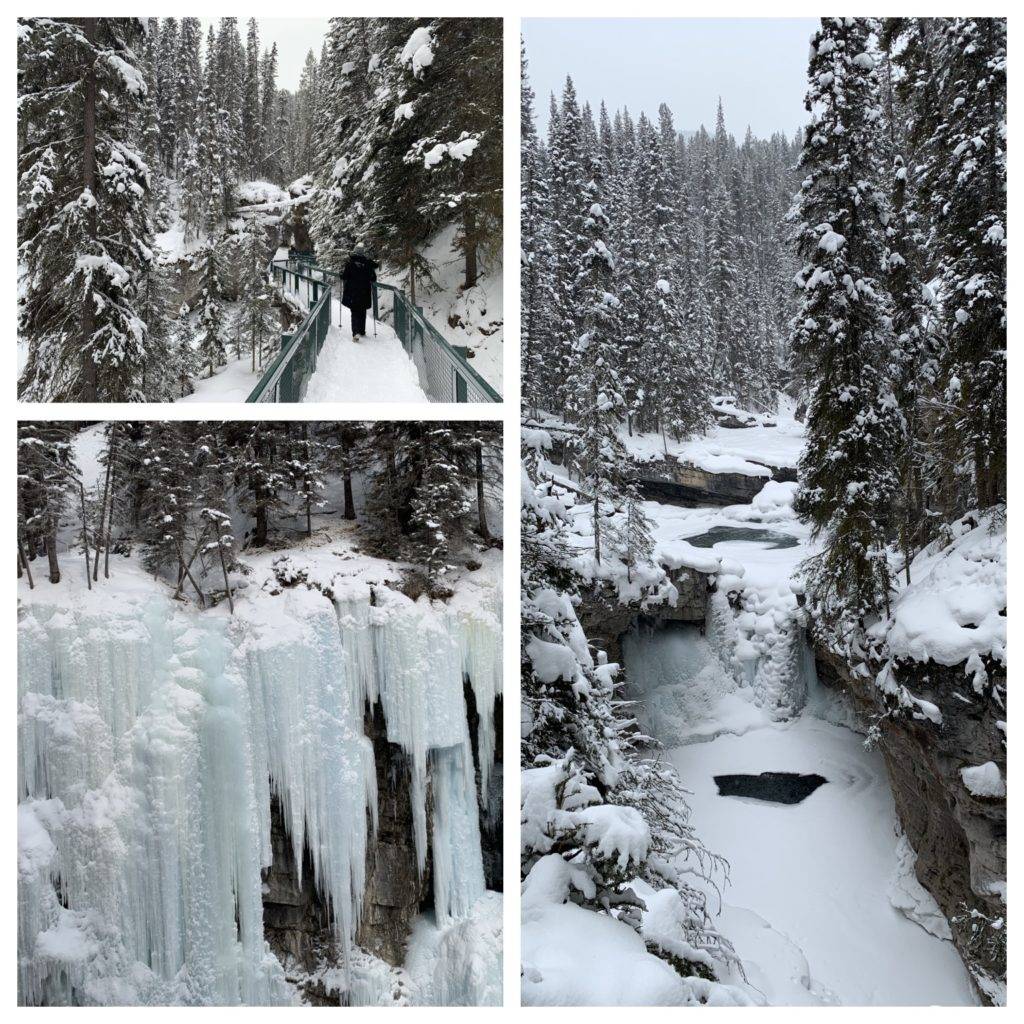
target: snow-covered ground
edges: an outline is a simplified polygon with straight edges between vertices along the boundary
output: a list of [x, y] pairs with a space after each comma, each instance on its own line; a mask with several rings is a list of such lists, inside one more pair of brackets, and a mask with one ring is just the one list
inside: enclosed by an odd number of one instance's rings
[[230, 359], [224, 366], [216, 368], [212, 376], [203, 375], [193, 380], [193, 393], [176, 401], [184, 403], [219, 401], [232, 402], [244, 402], [262, 377], [262, 373], [251, 371], [251, 358], [244, 356], [238, 359]]
[[[670, 631], [627, 644], [626, 663], [630, 679], [638, 679], [655, 731], [669, 746], [665, 753], [691, 791], [692, 823], [706, 845], [729, 860], [730, 875], [717, 925], [733, 944], [744, 965], [747, 984], [771, 1005], [970, 1005], [975, 1002], [967, 973], [952, 943], [927, 931], [946, 925], [936, 904], [916, 881], [895, 814], [886, 768], [878, 751], [869, 751], [832, 695], [811, 688], [805, 708], [793, 719], [777, 722], [767, 708], [757, 706], [753, 687], [736, 685], [719, 663], [716, 651], [695, 632]], [[819, 774], [828, 781], [799, 804], [789, 805], [719, 794], [714, 775], [757, 774], [767, 771]]]
[[794, 405], [789, 399], [782, 397], [778, 416], [761, 418], [765, 421], [746, 428], [728, 428], [715, 423], [704, 436], [679, 442], [664, 438], [659, 434], [622, 434], [628, 451], [639, 461], [662, 459], [667, 455], [712, 473], [735, 473], [752, 476], [771, 477], [770, 467], [795, 468], [803, 445], [803, 426], [793, 417]]
[[[464, 259], [452, 246], [456, 228], [452, 225], [438, 233], [424, 249], [424, 257], [434, 268], [434, 286], [425, 287], [419, 282], [417, 290], [417, 304], [422, 306], [425, 316], [441, 333], [450, 344], [467, 348], [470, 353], [468, 364], [500, 394], [503, 389], [503, 274], [500, 254], [494, 266], [482, 263], [477, 285], [469, 290], [463, 289]], [[407, 291], [407, 282], [403, 273], [388, 275], [382, 272], [379, 279]]]

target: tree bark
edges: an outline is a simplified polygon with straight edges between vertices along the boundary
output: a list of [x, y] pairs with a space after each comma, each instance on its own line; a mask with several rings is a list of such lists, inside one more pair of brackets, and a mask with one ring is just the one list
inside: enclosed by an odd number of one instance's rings
[[227, 566], [222, 546], [218, 542], [218, 547], [226, 591], [229, 604], [229, 609], [232, 615], [234, 610], [231, 589], [229, 583]]
[[44, 541], [48, 561], [49, 571], [49, 579], [52, 584], [58, 584], [61, 579], [61, 574], [57, 554], [56, 524], [55, 523], [47, 534]]
[[111, 468], [110, 477], [111, 487], [107, 530], [105, 536], [104, 571], [104, 575], [105, 579], [110, 579], [109, 566], [113, 517], [113, 490], [112, 490], [114, 474]]
[[[308, 443], [304, 447], [307, 460], [305, 464], [305, 468], [303, 480], [305, 499], [306, 531], [307, 537], [312, 537], [311, 507], [310, 479], [308, 474], [309, 458], [310, 453]], [[303, 442], [308, 442], [308, 424], [304, 421], [301, 425], [301, 435]]]
[[110, 451], [108, 446], [108, 457], [100, 513], [98, 530], [96, 534], [95, 554], [93, 572], [93, 580], [97, 582], [101, 549], [103, 545], [104, 532], [111, 473], [111, 464]]
[[[97, 84], [94, 55], [97, 33], [97, 18], [83, 18], [83, 33], [89, 45], [88, 64], [85, 70], [83, 94], [83, 131], [82, 176], [83, 189], [90, 192], [95, 199], [96, 192], [96, 118]], [[97, 371], [92, 344], [95, 327], [95, 307], [90, 293], [83, 296], [81, 318], [82, 402], [96, 402], [98, 392]], [[86, 228], [88, 237], [95, 243], [98, 238], [98, 221], [95, 201], [86, 211]]]
[[[175, 545], [179, 561], [179, 565], [184, 574], [194, 587], [198, 596], [201, 608], [206, 608], [205, 597], [201, 589], [191, 573], [190, 566], [194, 560], [199, 549], [199, 543], [187, 566], [184, 560], [180, 544], [175, 539]], [[180, 593], [181, 587], [180, 587], [176, 593]]]
[[90, 564], [88, 540], [88, 528], [86, 512], [84, 483], [79, 478], [80, 503], [82, 527], [82, 537], [86, 571], [87, 589], [92, 590], [92, 582], [90, 574]]
[[22, 567], [27, 577], [30, 589], [34, 589], [34, 583], [28, 558], [25, 553], [24, 546], [21, 538], [19, 535], [18, 542], [19, 568], [19, 577]]
[[354, 502], [351, 472], [348, 459], [350, 450], [350, 438], [347, 431], [343, 429], [341, 433], [341, 446], [343, 466], [344, 509], [343, 516], [346, 520], [354, 520], [356, 516], [354, 508]]
[[491, 539], [486, 518], [483, 466], [482, 443], [478, 440], [475, 445], [476, 480], [479, 532], [485, 540]]
[[477, 246], [475, 241], [476, 229], [476, 219], [472, 211], [467, 209], [464, 214], [463, 227], [465, 239], [465, 289], [473, 288], [477, 284], [478, 274]]

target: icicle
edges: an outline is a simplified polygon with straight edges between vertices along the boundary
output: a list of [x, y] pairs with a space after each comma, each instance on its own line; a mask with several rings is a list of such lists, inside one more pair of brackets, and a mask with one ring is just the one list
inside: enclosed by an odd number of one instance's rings
[[[378, 813], [373, 745], [364, 732], [364, 710], [380, 702], [389, 740], [401, 746], [410, 760], [415, 843], [421, 873], [432, 845], [439, 920], [459, 919], [484, 889], [473, 766], [463, 684], [468, 676], [481, 711], [478, 738], [484, 779], [494, 757], [494, 696], [500, 692], [500, 626], [497, 597], [473, 611], [409, 598], [381, 587], [372, 606], [367, 595], [333, 604], [318, 591], [299, 587], [239, 605], [235, 617], [186, 609], [158, 594], [97, 613], [30, 603], [19, 626], [19, 983], [23, 1003], [278, 1004], [293, 1001], [292, 991], [263, 937], [262, 870], [271, 863], [270, 819], [271, 789], [279, 797], [300, 872], [309, 848], [317, 887], [333, 908], [338, 941], [349, 963], [363, 897], [367, 851]], [[432, 783], [434, 814], [428, 828], [425, 796]]]
[[431, 752], [434, 809], [432, 835], [435, 915], [441, 928], [466, 916], [472, 906], [485, 890], [479, 831], [479, 820], [471, 753], [467, 737], [462, 745], [438, 749]]

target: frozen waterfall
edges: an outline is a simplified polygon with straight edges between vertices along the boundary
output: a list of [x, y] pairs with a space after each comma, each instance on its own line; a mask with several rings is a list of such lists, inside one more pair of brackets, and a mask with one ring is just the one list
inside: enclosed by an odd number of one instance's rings
[[[478, 745], [484, 789], [495, 746], [494, 698], [501, 688], [500, 597], [474, 604], [417, 602], [384, 588], [334, 602], [315, 590], [298, 587], [244, 601], [233, 619], [219, 609], [201, 614], [170, 600], [155, 587], [83, 607], [37, 598], [23, 605], [19, 638], [19, 980], [21, 1003], [281, 1004], [297, 998], [263, 936], [261, 871], [270, 864], [270, 791], [280, 798], [300, 870], [308, 846], [319, 889], [333, 908], [336, 933], [347, 960], [358, 922], [377, 804], [374, 753], [363, 724], [365, 702], [381, 702], [390, 741], [403, 746], [411, 763], [417, 855], [422, 870], [431, 847], [436, 918], [441, 923], [459, 920], [484, 892], [475, 780], [463, 685], [468, 676], [480, 710]], [[427, 780], [433, 789], [433, 821], [426, 820]]]

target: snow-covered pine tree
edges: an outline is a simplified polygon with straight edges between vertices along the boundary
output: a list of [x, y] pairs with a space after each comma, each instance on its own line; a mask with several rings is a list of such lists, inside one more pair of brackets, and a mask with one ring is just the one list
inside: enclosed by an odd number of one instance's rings
[[24, 422], [18, 424], [18, 487], [17, 498], [19, 565], [31, 574], [30, 564], [41, 552], [47, 556], [49, 582], [60, 583], [61, 575], [57, 546], [57, 532], [67, 505], [69, 490], [78, 475], [72, 444], [72, 430], [70, 425], [57, 422], [38, 423]]
[[422, 568], [426, 583], [431, 594], [441, 595], [449, 590], [443, 586], [443, 578], [454, 568], [452, 558], [456, 548], [466, 535], [467, 523], [473, 508], [468, 496], [467, 478], [460, 465], [464, 451], [464, 424], [428, 422], [421, 424], [417, 456], [418, 477], [410, 503], [411, 549], [414, 559]]
[[[379, 109], [373, 177], [360, 191], [363, 206], [369, 215], [369, 228], [375, 253], [388, 264], [406, 272], [406, 289], [412, 302], [417, 303], [417, 290], [431, 280], [431, 268], [423, 253], [423, 249], [437, 223], [425, 212], [424, 199], [425, 180], [409, 170], [416, 164], [406, 162], [424, 131], [415, 118], [416, 104], [428, 81], [433, 56], [429, 18], [377, 20], [374, 26], [375, 47], [380, 53], [379, 74], [384, 101]], [[383, 129], [390, 117], [390, 130]]]
[[274, 136], [277, 112], [277, 69], [278, 57], [276, 41], [269, 50], [265, 50], [260, 63], [260, 95], [262, 134], [265, 141], [264, 158], [262, 172], [265, 176], [273, 177], [276, 169], [280, 166], [278, 144]]
[[223, 255], [217, 239], [209, 238], [193, 259], [193, 270], [197, 272], [201, 291], [197, 307], [198, 313], [195, 348], [207, 370], [207, 376], [213, 376], [214, 370], [225, 363], [229, 337], [229, 333], [222, 301], [224, 266]]
[[422, 208], [434, 231], [455, 220], [454, 248], [464, 257], [464, 289], [476, 286], [481, 260], [498, 256], [501, 244], [503, 123], [501, 62], [502, 20], [495, 18], [435, 18], [428, 27], [431, 58], [428, 66], [417, 60], [417, 49], [409, 54], [410, 64], [420, 63], [419, 93], [412, 105], [411, 118], [418, 136], [404, 159], [422, 172]]
[[132, 483], [136, 491], [133, 502], [138, 509], [139, 525], [137, 535], [143, 547], [143, 563], [148, 570], [156, 574], [170, 571], [180, 590], [188, 579], [190, 515], [193, 509], [197, 480], [192, 457], [193, 423], [152, 421], [144, 425], [138, 445], [138, 467]]
[[365, 470], [368, 465], [369, 452], [364, 444], [369, 432], [364, 424], [353, 421], [346, 421], [322, 425], [320, 433], [329, 467], [341, 476], [343, 487], [343, 517], [347, 520], [356, 520], [353, 480], [355, 474]]
[[189, 151], [185, 141], [195, 134], [200, 112], [198, 102], [204, 79], [201, 56], [202, 36], [200, 19], [187, 17], [181, 19], [177, 60], [173, 75], [174, 109], [176, 121], [175, 166], [181, 176], [181, 161]]
[[295, 127], [295, 154], [289, 177], [298, 177], [314, 170], [316, 163], [315, 137], [320, 106], [320, 69], [313, 50], [309, 50], [306, 57], [296, 98]]
[[548, 144], [550, 194], [549, 233], [551, 252], [551, 319], [552, 344], [546, 358], [549, 376], [547, 407], [552, 412], [565, 414], [574, 395], [568, 383], [573, 372], [574, 350], [580, 334], [577, 320], [578, 306], [570, 292], [580, 267], [573, 261], [578, 255], [583, 226], [580, 196], [586, 181], [583, 157], [583, 127], [573, 81], [567, 77], [558, 114], [550, 119]]
[[138, 315], [147, 326], [148, 334], [147, 355], [143, 368], [140, 386], [142, 393], [151, 401], [172, 401], [180, 397], [179, 384], [183, 369], [179, 359], [179, 350], [175, 337], [175, 302], [173, 285], [166, 267], [157, 258], [151, 262], [139, 284], [138, 293]]
[[160, 158], [160, 168], [164, 175], [174, 175], [176, 171], [176, 153], [178, 140], [179, 122], [177, 107], [177, 78], [180, 43], [178, 19], [174, 18], [150, 19], [159, 26], [155, 34], [154, 95], [159, 117], [160, 133], [158, 143]]
[[242, 136], [242, 104], [244, 92], [244, 52], [239, 34], [237, 18], [224, 17], [219, 19], [215, 48], [212, 53], [212, 68], [208, 72], [216, 105], [226, 180], [237, 181], [237, 170], [244, 165], [248, 142]]
[[26, 365], [19, 382], [19, 396], [36, 401], [129, 401], [141, 399], [140, 378], [146, 355], [146, 325], [137, 314], [137, 286], [152, 257], [152, 230], [146, 205], [151, 175], [137, 146], [146, 84], [135, 49], [143, 40], [143, 23], [137, 19], [75, 19], [31, 18], [19, 19], [18, 80], [21, 145], [19, 156], [19, 260], [23, 268], [18, 331], [29, 347]]
[[898, 534], [908, 584], [912, 555], [930, 539], [930, 522], [924, 511], [926, 466], [930, 459], [924, 406], [933, 396], [937, 376], [934, 296], [928, 283], [933, 271], [927, 250], [928, 230], [924, 220], [918, 170], [921, 139], [917, 119], [933, 107], [932, 91], [915, 89], [917, 41], [908, 45], [907, 33], [915, 35], [926, 19], [914, 19], [913, 29], [906, 19], [887, 19], [879, 35], [883, 49], [881, 73], [885, 119], [881, 148], [888, 169], [888, 217], [886, 224], [886, 282], [891, 302], [894, 342], [888, 374], [906, 425], [899, 461], [902, 480]]
[[[589, 644], [575, 612], [574, 599], [589, 583], [574, 573], [568, 540], [570, 506], [576, 499], [553, 483], [537, 479], [538, 450], [526, 444], [523, 453], [521, 597], [521, 689], [523, 709], [522, 871], [525, 894], [530, 895], [532, 871], [549, 886], [547, 898], [558, 901], [549, 884], [564, 884], [564, 899], [638, 928], [643, 905], [629, 883], [638, 876], [657, 889], [674, 888], [680, 900], [680, 937], [725, 964], [735, 957], [730, 946], [711, 926], [703, 887], [714, 887], [726, 866], [703, 845], [691, 826], [682, 783], [673, 769], [639, 754], [631, 738], [634, 727], [628, 703], [619, 699], [614, 666]], [[594, 808], [623, 829], [640, 831], [650, 838], [649, 855], [625, 868], [615, 859], [602, 853], [580, 825]], [[707, 968], [650, 942], [647, 949], [685, 976], [710, 974]]]
[[550, 322], [552, 261], [549, 243], [547, 214], [549, 199], [546, 162], [542, 153], [535, 126], [534, 93], [529, 83], [525, 47], [521, 41], [520, 167], [521, 171], [521, 326], [522, 348], [521, 364], [522, 398], [524, 409], [536, 414], [543, 403], [544, 368], [551, 340]]
[[261, 171], [264, 153], [265, 139], [260, 100], [260, 50], [258, 24], [256, 18], [249, 18], [247, 30], [243, 77], [242, 102], [240, 116], [241, 136], [245, 149], [242, 165], [248, 178], [256, 178]]
[[1006, 500], [1006, 281], [1006, 20], [995, 18], [952, 18], [942, 22], [942, 69], [939, 83], [937, 119], [929, 141], [923, 186], [928, 196], [935, 230], [933, 242], [940, 280], [941, 308], [945, 339], [940, 362], [943, 398], [957, 412], [945, 420], [939, 435], [946, 451], [958, 453], [961, 469], [973, 473], [974, 501], [981, 509]]
[[320, 496], [326, 484], [325, 471], [327, 453], [324, 444], [315, 430], [311, 432], [309, 423], [300, 422], [296, 437], [292, 425], [289, 425], [289, 436], [286, 443], [288, 453], [283, 468], [291, 490], [299, 500], [305, 517], [305, 531], [307, 536], [312, 536], [312, 517], [314, 508], [322, 507], [324, 503]]
[[616, 317], [619, 301], [613, 293], [614, 258], [607, 244], [609, 224], [603, 209], [602, 172], [600, 161], [595, 155], [590, 164], [590, 179], [582, 193], [582, 233], [575, 250], [578, 269], [571, 291], [574, 306], [572, 319], [580, 327], [574, 350], [575, 364], [569, 387], [572, 416], [579, 430], [570, 440], [574, 466], [588, 492], [592, 506], [593, 550], [595, 562], [601, 563], [603, 535], [609, 531], [606, 519], [610, 507], [616, 505], [621, 495], [621, 482], [626, 455], [619, 431], [625, 404], [616, 367], [618, 359]]
[[251, 356], [251, 370], [261, 369], [267, 356], [280, 340], [281, 329], [280, 318], [274, 303], [273, 289], [268, 279], [267, 267], [270, 254], [264, 229], [258, 217], [250, 217], [246, 223], [240, 247], [239, 301], [235, 313], [233, 326], [240, 345]]
[[881, 114], [874, 58], [870, 51], [870, 26], [864, 18], [825, 18], [812, 40], [806, 108], [811, 115], [800, 166], [805, 178], [793, 212], [798, 250], [805, 263], [797, 279], [803, 302], [792, 324], [792, 344], [797, 356], [808, 364], [813, 387], [807, 421], [807, 444], [800, 462], [800, 486], [795, 507], [825, 544], [810, 569], [809, 589], [822, 626], [835, 638], [852, 630], [854, 645], [867, 622], [888, 607], [891, 583], [886, 544], [899, 491], [899, 475], [892, 456], [902, 443], [903, 423], [885, 372], [891, 342], [887, 298], [878, 277], [884, 253], [884, 198], [879, 191], [877, 122]]
[[373, 213], [371, 194], [364, 185], [373, 178], [371, 170], [380, 142], [382, 126], [391, 124], [384, 119], [383, 106], [386, 94], [382, 87], [383, 41], [379, 40], [370, 18], [332, 18], [319, 75], [323, 99], [321, 123], [313, 141], [316, 150], [315, 193], [311, 204], [310, 229], [321, 265], [340, 271], [351, 251], [353, 239], [367, 240]]
[[375, 550], [391, 557], [401, 557], [405, 549], [401, 509], [407, 506], [407, 493], [404, 469], [408, 454], [408, 440], [400, 423], [393, 421], [376, 421], [368, 430], [367, 445], [376, 455], [375, 464], [367, 476], [365, 511], [366, 524]]

